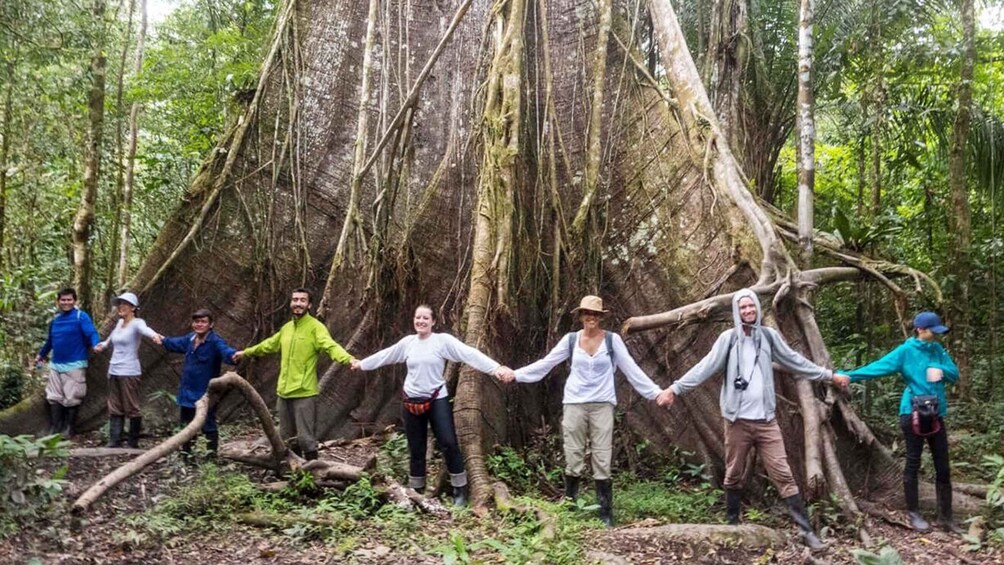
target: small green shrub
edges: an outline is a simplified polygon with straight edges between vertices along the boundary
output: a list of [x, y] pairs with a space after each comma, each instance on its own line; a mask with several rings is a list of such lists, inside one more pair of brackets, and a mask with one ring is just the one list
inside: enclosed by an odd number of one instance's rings
[[889, 546], [884, 546], [877, 554], [863, 549], [855, 549], [851, 551], [857, 563], [861, 565], [903, 565], [902, 558], [895, 549]]
[[652, 481], [635, 482], [628, 480], [623, 480], [618, 483], [615, 495], [616, 502], [614, 506], [617, 520], [621, 523], [635, 521], [646, 518], [653, 518], [678, 523], [707, 522], [714, 506], [721, 500], [722, 492], [705, 483], [695, 487], [687, 486], [669, 486], [665, 483]]
[[62, 491], [67, 467], [63, 465], [50, 474], [41, 471], [40, 463], [46, 458], [64, 458], [68, 456], [69, 443], [60, 436], [56, 435], [36, 439], [26, 435], [12, 437], [0, 434], [0, 527], [0, 539], [17, 531], [21, 524], [35, 521], [45, 515], [51, 504]]

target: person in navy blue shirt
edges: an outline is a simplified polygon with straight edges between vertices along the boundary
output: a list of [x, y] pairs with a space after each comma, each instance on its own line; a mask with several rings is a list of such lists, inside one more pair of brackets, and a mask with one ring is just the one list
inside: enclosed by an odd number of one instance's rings
[[46, 398], [49, 405], [49, 434], [64, 433], [69, 437], [75, 434], [76, 413], [86, 394], [86, 371], [89, 353], [101, 341], [90, 315], [76, 307], [77, 295], [75, 289], [67, 287], [56, 293], [59, 311], [50, 324], [46, 341], [36, 356], [35, 363], [39, 366], [46, 361], [50, 352], [52, 356], [47, 377]]
[[[209, 381], [219, 375], [222, 363], [233, 364], [233, 355], [236, 350], [228, 345], [226, 341], [213, 331], [213, 315], [208, 309], [199, 309], [192, 314], [191, 321], [192, 332], [183, 336], [164, 338], [161, 345], [169, 352], [184, 353], [185, 357], [181, 380], [176, 401], [180, 409], [180, 423], [184, 426], [194, 419], [196, 402], [206, 393]], [[211, 406], [202, 430], [206, 438], [208, 450], [213, 457], [217, 451], [219, 438], [215, 406]], [[186, 458], [190, 456], [194, 440], [190, 440], [183, 448], [183, 453]]]

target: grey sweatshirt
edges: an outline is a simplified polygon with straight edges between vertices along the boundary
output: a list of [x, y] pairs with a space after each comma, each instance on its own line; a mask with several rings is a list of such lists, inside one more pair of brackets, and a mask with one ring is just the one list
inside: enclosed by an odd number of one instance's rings
[[[739, 312], [739, 301], [744, 297], [751, 297], [757, 309], [756, 321], [751, 327], [749, 338], [754, 340], [758, 351], [757, 362], [763, 381], [762, 393], [763, 413], [766, 420], [772, 420], [775, 416], [776, 405], [772, 361], [796, 376], [816, 381], [832, 381], [833, 372], [810, 361], [791, 348], [775, 329], [761, 325], [762, 309], [757, 295], [747, 288], [734, 293], [732, 304], [735, 328], [724, 331], [718, 338], [709, 353], [680, 379], [670, 387], [676, 395], [685, 394], [716, 374], [726, 371], [720, 395], [720, 407], [723, 417], [732, 422], [738, 419], [744, 394], [748, 394], [753, 388], [742, 391], [735, 388], [734, 383], [736, 376], [741, 374], [746, 378], [751, 372], [749, 367], [740, 367], [740, 344], [745, 336]], [[745, 398], [747, 407], [750, 399]]]

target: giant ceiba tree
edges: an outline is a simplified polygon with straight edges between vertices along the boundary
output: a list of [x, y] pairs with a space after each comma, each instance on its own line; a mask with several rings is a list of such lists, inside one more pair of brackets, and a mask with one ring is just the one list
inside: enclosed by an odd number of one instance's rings
[[[810, 306], [810, 294], [817, 285], [869, 276], [885, 284], [902, 307], [906, 300], [891, 276], [911, 274], [919, 289], [925, 277], [908, 269], [866, 260], [822, 240], [815, 244], [824, 266], [799, 271], [786, 246], [796, 236], [790, 222], [754, 197], [723, 135], [669, 2], [628, 0], [430, 0], [349, 2], [288, 0], [279, 14], [258, 87], [243, 116], [207, 159], [131, 286], [141, 294], [145, 320], [163, 334], [184, 332], [190, 311], [207, 306], [218, 313], [216, 329], [238, 347], [273, 333], [286, 320], [289, 289], [303, 285], [317, 289], [319, 312], [336, 338], [358, 357], [390, 344], [409, 332], [411, 313], [418, 303], [432, 304], [443, 328], [515, 367], [543, 355], [574, 323], [567, 311], [585, 292], [604, 295], [624, 325], [630, 349], [648, 373], [665, 387], [700, 358], [729, 320], [729, 292], [752, 285], [770, 306], [769, 318], [795, 346], [823, 365], [829, 360]], [[805, 382], [780, 379], [780, 418], [797, 478], [811, 496], [837, 494], [848, 514], [871, 502], [900, 497], [900, 465], [837, 393]], [[537, 386], [505, 386], [467, 368], [449, 367], [457, 421], [475, 499], [484, 504], [490, 492], [484, 456], [497, 444], [523, 445], [542, 425], [559, 421], [562, 371]], [[622, 382], [618, 390], [625, 437], [644, 437], [659, 449], [677, 445], [697, 454], [720, 479], [724, 448], [716, 385], [704, 386], [668, 411], [642, 399]], [[322, 435], [356, 437], [397, 420], [403, 367], [360, 375], [335, 364], [322, 373]], [[144, 345], [144, 392], [175, 388], [181, 364]], [[89, 371], [90, 393], [80, 415], [96, 427], [103, 420], [106, 359], [98, 358]], [[9, 433], [41, 428], [41, 398], [5, 413], [0, 429]], [[274, 393], [278, 359], [268, 358], [240, 368], [266, 397]], [[655, 74], [642, 62], [658, 53]]]

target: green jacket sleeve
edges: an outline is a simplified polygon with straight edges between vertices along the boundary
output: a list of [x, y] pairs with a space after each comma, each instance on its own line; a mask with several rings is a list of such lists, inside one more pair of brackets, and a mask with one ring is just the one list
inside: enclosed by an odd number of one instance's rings
[[282, 332], [282, 328], [280, 331], [253, 346], [249, 347], [244, 350], [244, 355], [251, 356], [261, 356], [278, 352], [280, 351], [280, 337]]
[[330, 358], [334, 361], [344, 365], [350, 363], [352, 357], [341, 345], [334, 341], [326, 327], [321, 323], [317, 323], [314, 332], [316, 350], [326, 352]]

